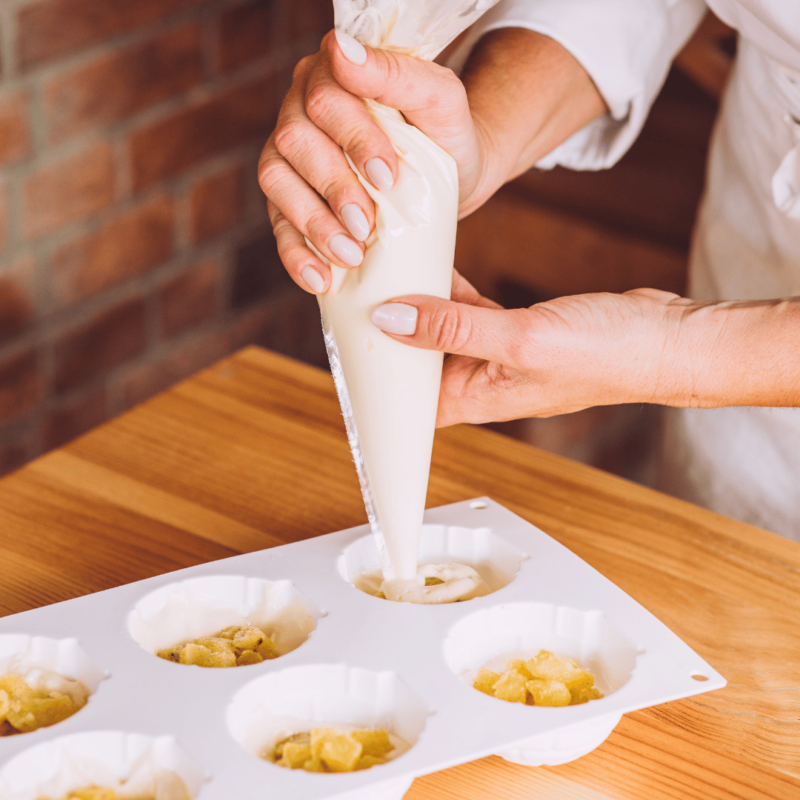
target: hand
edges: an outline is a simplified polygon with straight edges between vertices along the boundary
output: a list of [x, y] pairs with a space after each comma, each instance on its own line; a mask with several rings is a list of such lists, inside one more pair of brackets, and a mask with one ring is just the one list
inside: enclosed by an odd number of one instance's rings
[[454, 276], [452, 301], [419, 295], [397, 298], [375, 310], [372, 322], [393, 338], [411, 346], [451, 353], [444, 366], [437, 424], [441, 427], [462, 422], [479, 423], [529, 417], [544, 417], [573, 412], [590, 406], [632, 402], [676, 404], [676, 390], [685, 374], [675, 367], [682, 316], [690, 303], [671, 293], [643, 288], [622, 294], [599, 293], [559, 298], [527, 309], [505, 310], [483, 297], [457, 272]]
[[400, 110], [408, 120], [450, 153], [458, 163], [462, 206], [470, 200], [482, 179], [486, 163], [482, 133], [472, 118], [463, 85], [450, 70], [433, 63], [390, 52], [366, 48], [348, 35], [333, 31], [324, 38], [319, 53], [302, 60], [295, 70], [293, 83], [281, 107], [276, 128], [263, 149], [259, 164], [259, 182], [266, 196], [281, 259], [295, 282], [306, 290], [321, 294], [330, 286], [330, 270], [305, 243], [304, 236], [330, 261], [342, 267], [358, 267], [363, 259], [364, 244], [375, 223], [375, 207], [344, 156], [349, 155], [358, 171], [379, 190], [389, 190], [398, 176], [398, 161], [388, 136], [370, 118], [362, 96]]

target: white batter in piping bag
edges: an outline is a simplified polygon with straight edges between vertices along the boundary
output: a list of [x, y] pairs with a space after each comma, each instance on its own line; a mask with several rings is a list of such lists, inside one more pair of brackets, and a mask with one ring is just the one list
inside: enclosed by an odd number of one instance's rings
[[[416, 349], [392, 340], [371, 323], [372, 310], [396, 296], [419, 293], [448, 298], [450, 294], [459, 196], [457, 168], [454, 159], [415, 127], [407, 124], [400, 113], [366, 100], [372, 118], [392, 139], [399, 161], [399, 176], [390, 192], [381, 192], [358, 176], [377, 206], [376, 229], [368, 243], [362, 266], [349, 271], [332, 265], [333, 281], [327, 293], [319, 296], [325, 339], [371, 526], [377, 542], [386, 579], [416, 579], [417, 555], [426, 495], [443, 357], [441, 353]], [[383, 47], [430, 59], [493, 4], [491, 0], [334, 0], [337, 27], [373, 47]]]

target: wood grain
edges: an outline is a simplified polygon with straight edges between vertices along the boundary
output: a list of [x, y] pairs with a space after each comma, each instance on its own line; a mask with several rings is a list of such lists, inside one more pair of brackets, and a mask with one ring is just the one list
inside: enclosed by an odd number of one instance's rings
[[[627, 715], [605, 744], [586, 757], [562, 767], [530, 769], [489, 758], [421, 778], [412, 787], [407, 800], [546, 797], [551, 798], [798, 798], [800, 787], [800, 545], [716, 515], [485, 430], [462, 426], [437, 433], [428, 500], [430, 507], [487, 494], [558, 539], [647, 607], [729, 679], [722, 691]], [[192, 565], [365, 523], [366, 518], [332, 382], [328, 374], [252, 347], [0, 481], [0, 614], [9, 614]]]

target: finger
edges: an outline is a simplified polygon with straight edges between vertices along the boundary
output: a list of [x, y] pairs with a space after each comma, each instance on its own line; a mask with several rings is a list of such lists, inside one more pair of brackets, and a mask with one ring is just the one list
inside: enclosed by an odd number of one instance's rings
[[471, 385], [486, 363], [484, 360], [463, 356], [453, 355], [445, 359], [442, 373], [436, 423], [437, 428], [468, 422], [473, 415], [475, 409], [464, 407], [474, 405], [475, 392], [470, 390]]
[[325, 39], [323, 45], [328, 47], [333, 77], [344, 89], [357, 96], [371, 99], [401, 111], [408, 121], [423, 130], [436, 142], [460, 162], [461, 151], [466, 145], [465, 131], [473, 131], [473, 124], [463, 85], [451, 70], [436, 64], [394, 52], [367, 48], [343, 32], [336, 31]]
[[553, 389], [533, 371], [517, 370], [494, 362], [461, 356], [451, 356], [445, 360], [442, 377], [436, 425], [440, 427], [461, 423], [477, 424], [529, 417], [546, 417], [558, 413], [565, 413], [585, 407], [583, 403], [568, 407], [553, 404]]
[[306, 85], [305, 98], [305, 110], [310, 121], [329, 136], [332, 142], [348, 154], [357, 170], [380, 191], [389, 191], [398, 177], [398, 165], [394, 147], [385, 132], [373, 121], [365, 104], [359, 97], [343, 89], [333, 76], [330, 60], [327, 56], [319, 59], [312, 70]]
[[288, 273], [300, 287], [314, 294], [323, 294], [330, 285], [331, 276], [329, 267], [320, 260], [307, 245], [303, 236], [278, 209], [272, 202], [268, 202], [268, 213], [273, 226], [273, 230], [276, 240], [278, 253]]
[[521, 359], [531, 342], [527, 321], [528, 309], [506, 310], [469, 305], [424, 295], [409, 295], [381, 305], [372, 313], [372, 323], [396, 340], [415, 347], [474, 357], [512, 366], [523, 363]]
[[453, 273], [451, 295], [451, 299], [456, 302], [477, 306], [499, 309], [504, 307], [492, 300], [481, 295], [475, 287], [456, 270], [454, 268]]
[[373, 125], [362, 102], [339, 87], [331, 77], [327, 52], [319, 55], [310, 68], [296, 73], [298, 77], [293, 84], [282, 105], [274, 135], [275, 148], [292, 166], [304, 180], [324, 198], [333, 212], [344, 224], [357, 242], [366, 240], [374, 224], [374, 204], [349, 164], [340, 146], [308, 116], [306, 109], [306, 96], [309, 91], [322, 102], [329, 102], [341, 107], [348, 99], [350, 104], [345, 109], [345, 119], [353, 116], [352, 106]]
[[356, 242], [320, 196], [293, 168], [275, 148], [273, 135], [271, 136], [261, 154], [258, 171], [261, 188], [269, 199], [286, 218], [296, 230], [309, 239], [324, 257], [344, 268], [359, 267], [363, 260], [364, 249], [362, 243]]

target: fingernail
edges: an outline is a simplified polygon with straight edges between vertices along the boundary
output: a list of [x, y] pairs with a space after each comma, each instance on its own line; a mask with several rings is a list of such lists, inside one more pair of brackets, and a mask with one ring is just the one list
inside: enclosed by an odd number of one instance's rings
[[340, 233], [333, 236], [329, 242], [330, 249], [336, 257], [349, 266], [356, 267], [362, 263], [363, 259], [363, 254], [358, 245], [345, 235]]
[[345, 205], [342, 209], [342, 217], [348, 229], [358, 241], [365, 241], [369, 235], [369, 225], [365, 215], [358, 205], [350, 203]]
[[371, 182], [381, 191], [388, 191], [392, 188], [394, 180], [391, 171], [386, 163], [381, 158], [373, 158], [366, 162], [366, 169], [367, 175]]
[[309, 266], [305, 266], [301, 271], [301, 277], [308, 287], [316, 294], [320, 294], [324, 292], [325, 283], [323, 278], [316, 270]]
[[335, 35], [337, 42], [345, 57], [352, 63], [356, 65], [363, 65], [367, 59], [367, 52], [363, 45], [350, 35], [342, 31], [337, 29]]
[[371, 318], [374, 325], [385, 332], [403, 335], [411, 335], [415, 332], [418, 313], [417, 308], [406, 304], [398, 303], [388, 303], [380, 306], [373, 311]]

